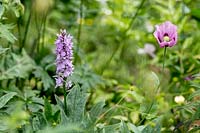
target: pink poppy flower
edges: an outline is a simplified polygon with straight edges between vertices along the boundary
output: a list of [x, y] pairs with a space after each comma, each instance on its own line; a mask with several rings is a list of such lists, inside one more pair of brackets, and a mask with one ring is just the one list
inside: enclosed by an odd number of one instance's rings
[[156, 25], [156, 29], [154, 33], [153, 32], [155, 39], [156, 37], [157, 41], [159, 44], [161, 48], [166, 47], [170, 47], [174, 46], [177, 42], [178, 35], [177, 32], [177, 26], [173, 24], [169, 21], [167, 21], [159, 25]]

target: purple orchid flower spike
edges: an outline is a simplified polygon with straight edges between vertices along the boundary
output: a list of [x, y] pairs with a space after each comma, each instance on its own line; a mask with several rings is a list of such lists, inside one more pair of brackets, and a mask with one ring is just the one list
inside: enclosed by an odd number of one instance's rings
[[159, 25], [156, 25], [156, 29], [154, 33], [154, 37], [158, 40], [157, 41], [159, 44], [161, 48], [166, 47], [170, 47], [174, 46], [177, 42], [178, 35], [177, 32], [177, 26], [173, 24], [169, 21], [167, 21]]
[[[56, 56], [57, 54], [56, 61], [56, 87], [64, 86], [63, 85], [63, 84], [66, 78], [70, 76], [73, 72], [74, 68], [72, 63], [73, 53], [72, 48], [73, 46], [72, 37], [71, 35], [66, 33], [66, 30], [62, 30], [61, 29], [60, 34], [57, 35], [57, 38], [55, 42], [56, 46]], [[68, 82], [67, 83], [68, 85]]]

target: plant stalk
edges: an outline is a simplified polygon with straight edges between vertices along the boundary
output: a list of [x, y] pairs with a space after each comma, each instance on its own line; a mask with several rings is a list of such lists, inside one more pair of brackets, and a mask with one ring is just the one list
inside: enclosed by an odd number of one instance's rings
[[31, 7], [30, 13], [28, 17], [28, 18], [25, 28], [24, 35], [20, 49], [20, 51], [21, 51], [23, 47], [24, 47], [26, 42], [27, 36], [29, 29], [30, 22], [31, 20], [32, 15], [31, 11], [32, 13], [32, 9]]
[[[152, 108], [155, 103], [155, 97], [154, 97], [152, 102], [151, 103], [151, 104], [146, 113], [146, 114], [142, 119], [141, 121], [140, 119], [140, 123], [139, 121], [138, 125], [142, 124], [145, 119], [145, 118], [150, 112]], [[163, 53], [164, 57], [163, 62], [162, 73], [164, 73], [165, 61], [166, 57], [167, 47], [165, 47], [164, 50], [164, 55]], [[156, 94], [157, 96], [158, 92], [158, 91], [160, 87], [160, 82], [159, 84], [155, 90], [154, 94]]]
[[[131, 28], [135, 20], [138, 15], [139, 11], [140, 11], [144, 4], [145, 0], [142, 0], [134, 15], [131, 20], [129, 24], [127, 29], [124, 30], [122, 36], [123, 34], [122, 40], [125, 40], [126, 36], [126, 34]], [[112, 60], [115, 55], [120, 48], [120, 45], [117, 46], [117, 47], [113, 52], [108, 60], [103, 67], [100, 73], [102, 76], [104, 72], [106, 68], [107, 67], [108, 67]]]
[[63, 88], [64, 94], [64, 112], [67, 113], [67, 106], [66, 99], [67, 95], [66, 90], [66, 86], [65, 84]]
[[80, 5], [79, 9], [80, 15], [79, 20], [80, 18], [79, 24], [77, 38], [77, 46], [75, 56], [74, 64], [76, 64], [78, 56], [79, 50], [81, 39], [80, 40], [81, 36], [82, 26], [83, 12], [83, 0], [80, 1]]
[[163, 61], [162, 74], [164, 72], [165, 62], [166, 55], [167, 49], [167, 48], [165, 45], [164, 52], [164, 57]]

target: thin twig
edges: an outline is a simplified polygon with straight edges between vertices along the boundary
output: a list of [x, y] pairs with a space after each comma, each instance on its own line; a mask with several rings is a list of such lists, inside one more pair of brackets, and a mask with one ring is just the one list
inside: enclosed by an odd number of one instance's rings
[[[36, 47], [37, 52], [41, 51], [40, 50], [40, 46], [39, 48], [40, 45], [40, 42], [41, 40], [40, 40], [42, 36], [42, 41], [41, 43], [43, 49], [44, 42], [44, 38], [46, 23], [46, 19], [48, 14], [47, 13], [47, 12], [43, 14], [40, 23], [38, 20], [38, 15], [39, 14], [35, 13], [35, 23], [36, 29], [38, 33], [38, 35], [33, 44], [32, 47], [30, 54], [32, 56], [34, 53]], [[41, 31], [42, 28], [42, 33]]]
[[100, 73], [102, 76], [105, 70], [107, 66], [108, 67], [114, 56], [117, 52], [120, 47], [121, 46], [117, 46], [116, 50], [114, 50], [110, 57], [102, 68], [102, 69]]
[[17, 21], [18, 34], [19, 42], [19, 48], [21, 53], [21, 46], [22, 48], [21, 44], [22, 46], [21, 34], [21, 30], [20, 26], [21, 20], [21, 16], [20, 16]]
[[109, 112], [120, 104], [125, 97], [127, 97], [127, 95], [126, 95], [120, 99], [117, 103], [105, 112], [96, 120], [95, 124], [96, 124]]
[[[140, 10], [143, 6], [145, 1], [146, 0], [142, 0], [142, 1], [136, 11], [130, 22], [128, 27], [124, 30], [122, 36], [123, 34], [122, 39], [123, 41], [126, 37], [126, 34], [131, 28], [136, 18], [137, 17]], [[116, 49], [117, 50], [114, 50], [110, 57], [103, 67], [100, 74], [103, 75], [104, 71], [105, 71], [106, 67], [108, 67], [112, 60], [115, 55], [119, 49], [120, 47], [120, 45], [118, 45]]]
[[41, 51], [43, 51], [44, 47], [44, 41], [45, 35], [46, 25], [46, 21], [48, 13], [45, 13], [43, 18], [42, 27], [42, 38], [41, 47]]
[[81, 42], [81, 36], [82, 26], [83, 12], [83, 0], [81, 0], [79, 10], [80, 14], [78, 15], [80, 15], [79, 20], [79, 24], [77, 38], [77, 46], [75, 55], [74, 64], [76, 64], [78, 56], [80, 44]]
[[130, 23], [129, 24], [128, 28], [126, 29], [124, 33], [127, 33], [127, 30], [128, 32], [131, 28], [136, 18], [137, 17], [140, 10], [142, 8], [145, 1], [146, 0], [142, 0], [142, 1], [136, 11], [135, 14], [132, 19]]
[[30, 12], [27, 23], [25, 27], [24, 37], [22, 41], [22, 46], [21, 44], [20, 51], [21, 51], [23, 47], [24, 47], [26, 42], [27, 36], [29, 29], [30, 22], [32, 15], [31, 11], [32, 13], [32, 7], [30, 11]]

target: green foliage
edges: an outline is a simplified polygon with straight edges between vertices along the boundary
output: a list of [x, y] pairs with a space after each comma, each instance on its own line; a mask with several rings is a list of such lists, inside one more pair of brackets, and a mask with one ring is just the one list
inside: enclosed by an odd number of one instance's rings
[[118, 131], [120, 127], [120, 123], [115, 124], [106, 126], [102, 129], [102, 133], [104, 133], [108, 132], [113, 133]]
[[4, 48], [0, 47], [0, 55], [3, 55], [7, 50], [8, 52], [9, 48]]
[[52, 117], [53, 119], [52, 114], [52, 109], [51, 105], [48, 100], [49, 99], [45, 99], [44, 107], [45, 111], [44, 109], [44, 114], [47, 120], [50, 121], [51, 121]]
[[122, 121], [121, 124], [120, 128], [121, 128], [120, 132], [123, 133], [130, 133], [127, 125]]
[[96, 104], [91, 108], [91, 109], [88, 114], [88, 117], [90, 121], [89, 125], [94, 125], [100, 116], [101, 112], [102, 114], [103, 108], [105, 105], [105, 103], [104, 102], [100, 102]]
[[15, 43], [13, 42], [17, 40], [15, 36], [9, 31], [15, 27], [11, 24], [4, 24], [0, 23], [0, 37], [3, 38], [4, 38], [8, 41], [12, 43]]
[[[29, 73], [33, 70], [35, 66], [33, 61], [27, 54], [23, 49], [22, 55], [11, 54], [11, 57], [7, 57], [9, 58], [7, 60], [6, 57], [2, 59], [1, 64], [2, 66], [0, 72], [1, 70], [1, 73], [0, 80], [9, 79], [13, 79], [18, 77], [19, 78], [27, 78], [29, 74], [27, 73]], [[6, 67], [5, 68], [3, 63], [5, 63], [9, 66]]]
[[1, 19], [0, 26], [0, 38], [6, 39], [8, 42], [13, 43], [18, 39], [13, 35], [14, 34], [10, 31], [14, 28], [14, 24], [13, 23], [11, 24], [6, 24], [2, 21], [5, 19], [8, 19], [9, 17], [10, 16], [6, 14], [9, 14], [9, 11], [15, 12], [14, 13], [16, 17], [20, 17], [21, 13], [22, 15], [24, 11], [24, 8], [20, 1], [21, 0], [12, 0], [6, 1], [8, 0], [2, 0], [0, 6], [0, 21]]
[[[192, 0], [167, 0], [112, 0], [106, 1], [76, 0], [42, 0], [27, 1], [25, 0], [0, 0], [0, 7], [0, 97], [0, 132], [27, 133], [25, 132], [47, 133], [133, 133], [189, 132], [198, 132], [200, 128], [200, 89], [199, 71], [200, 57], [199, 43], [200, 29], [200, 2]], [[73, 62], [75, 70], [72, 76], [67, 79], [72, 81], [72, 86], [66, 90], [67, 95], [66, 100], [66, 108], [64, 101], [63, 88], [55, 88], [55, 80], [54, 80], [56, 68], [55, 63], [56, 56], [54, 43], [58, 29], [65, 29], [73, 36], [74, 48], [74, 55]], [[165, 68], [162, 72], [163, 58], [163, 49], [159, 48], [153, 35], [154, 30], [154, 26], [167, 20], [178, 26], [178, 42], [173, 48], [167, 48], [165, 64]], [[144, 53], [138, 52], [148, 43], [152, 44], [155, 48], [154, 56]]]
[[43, 84], [44, 88], [45, 91], [54, 85], [52, 78], [50, 77], [46, 71], [44, 71], [42, 67], [37, 66], [35, 69], [36, 70], [32, 73], [36, 76], [34, 77], [40, 78]]
[[131, 128], [129, 129], [135, 133], [142, 133], [142, 132], [145, 128], [145, 126], [140, 126], [136, 127], [134, 124], [128, 123], [128, 126]]
[[84, 112], [85, 108], [84, 109], [86, 102], [87, 98], [86, 93], [82, 90], [81, 89], [77, 84], [70, 92], [67, 97], [67, 113], [69, 116], [69, 121], [73, 123], [81, 122], [83, 120], [84, 116]]
[[32, 119], [32, 124], [31, 122], [32, 126], [32, 130], [34, 131], [38, 131], [42, 129], [46, 126], [47, 126], [47, 121], [42, 113], [36, 113], [34, 117]]
[[4, 95], [0, 98], [0, 109], [4, 107], [8, 101], [14, 97], [17, 93], [13, 92], [10, 92]]
[[72, 82], [73, 80], [74, 82], [82, 85], [82, 87], [85, 91], [89, 89], [95, 88], [96, 86], [100, 86], [104, 87], [106, 84], [102, 77], [101, 77], [90, 70], [86, 64], [85, 66], [77, 67], [71, 78]]
[[24, 11], [24, 7], [20, 1], [21, 0], [1, 0], [0, 8], [1, 6], [0, 10], [1, 8], [0, 13], [0, 18], [2, 18], [3, 14], [5, 14], [6, 11], [10, 11], [14, 12], [14, 13], [16, 17], [20, 17], [21, 13], [22, 15]]

